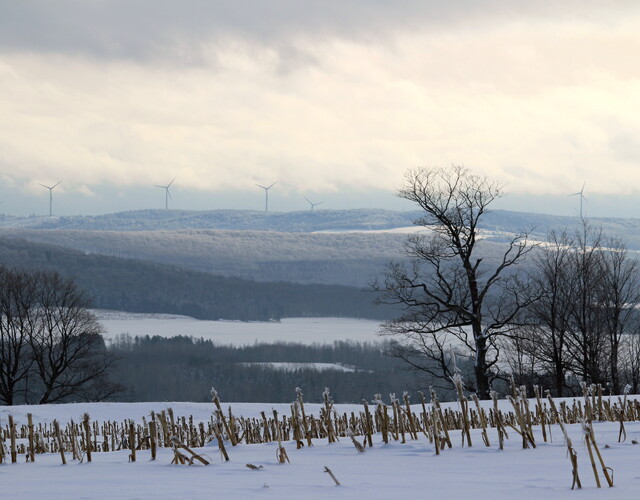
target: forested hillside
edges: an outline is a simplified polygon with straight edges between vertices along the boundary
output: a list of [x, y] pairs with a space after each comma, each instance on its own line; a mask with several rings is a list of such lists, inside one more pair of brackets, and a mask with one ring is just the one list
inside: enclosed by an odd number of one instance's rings
[[[381, 276], [387, 262], [402, 258], [407, 233], [380, 232], [308, 233], [284, 233], [269, 231], [187, 230], [177, 231], [149, 231], [127, 232], [101, 231], [4, 229], [0, 234], [7, 238], [16, 238], [78, 250], [83, 253], [150, 261], [202, 272], [266, 282], [277, 281], [314, 284], [336, 284], [346, 286], [367, 287], [372, 280]], [[483, 240], [480, 246], [486, 263], [492, 261], [505, 247], [500, 238]]]
[[285, 317], [332, 316], [379, 319], [389, 317], [389, 310], [374, 305], [372, 294], [359, 288], [331, 285], [304, 285], [280, 282], [266, 283], [231, 277], [225, 277], [144, 261], [97, 255], [87, 255], [78, 251], [16, 239], [0, 238], [0, 262], [6, 266], [30, 269], [52, 269], [77, 280], [91, 295], [97, 308], [136, 312], [181, 314], [203, 319], [269, 320]]
[[412, 221], [419, 216], [419, 212], [401, 212], [377, 209], [358, 209], [356, 210], [322, 210], [291, 212], [269, 212], [242, 210], [222, 210], [200, 211], [178, 210], [142, 210], [122, 212], [95, 216], [33, 217], [0, 216], [0, 227], [28, 227], [36, 229], [61, 229], [125, 231], [203, 229], [215, 229], [296, 232], [362, 230], [380, 230], [413, 225]]
[[[295, 398], [294, 389], [299, 386], [310, 399], [317, 400], [326, 387], [330, 387], [333, 399], [339, 402], [371, 401], [375, 392], [382, 393], [385, 399], [393, 392], [401, 396], [400, 390], [411, 391], [412, 399], [418, 400], [417, 390], [426, 390], [432, 383], [439, 387], [440, 383], [423, 372], [408, 371], [401, 361], [385, 354], [386, 344], [339, 342], [331, 344], [307, 346], [289, 343], [261, 344], [239, 347], [216, 345], [210, 341], [182, 337], [166, 338], [121, 336], [109, 348], [119, 359], [118, 366], [114, 373], [114, 381], [123, 385], [127, 389], [117, 397], [121, 401], [155, 401], [159, 400], [182, 401], [209, 401], [211, 385], [234, 401], [273, 402], [289, 402]], [[313, 368], [312, 363], [331, 363], [343, 365], [346, 370]], [[446, 400], [453, 393], [449, 388], [439, 389], [440, 396]], [[269, 367], [269, 363], [286, 362], [285, 368]], [[465, 368], [466, 360], [461, 360], [461, 368]], [[306, 363], [311, 366], [296, 366], [297, 363]]]
[[[284, 233], [304, 233], [326, 231], [361, 231], [384, 230], [413, 226], [413, 222], [422, 215], [420, 211], [403, 212], [377, 209], [361, 209], [357, 210], [310, 210], [295, 212], [269, 212], [234, 210], [190, 211], [186, 210], [140, 210], [93, 216], [20, 217], [0, 214], [0, 228], [62, 229], [85, 231], [174, 231], [202, 229], [249, 231], [274, 231]], [[484, 216], [479, 228], [493, 232], [514, 233], [530, 230], [537, 239], [544, 239], [550, 230], [566, 228], [570, 231], [580, 228], [580, 219], [576, 217], [498, 210], [492, 210]], [[640, 218], [588, 218], [592, 224], [603, 228], [607, 233], [625, 238], [631, 248], [640, 249]]]

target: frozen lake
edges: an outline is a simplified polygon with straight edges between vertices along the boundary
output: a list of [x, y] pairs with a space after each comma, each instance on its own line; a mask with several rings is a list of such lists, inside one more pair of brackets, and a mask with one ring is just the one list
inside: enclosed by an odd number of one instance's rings
[[99, 310], [95, 312], [105, 329], [105, 338], [110, 339], [124, 333], [133, 336], [155, 335], [166, 337], [181, 335], [209, 339], [220, 344], [245, 345], [260, 342], [270, 343], [277, 342], [292, 342], [308, 344], [319, 343], [331, 343], [338, 341], [378, 342], [383, 339], [378, 335], [380, 322], [375, 321], [344, 318], [286, 318], [279, 322], [251, 322], [198, 320], [187, 316], [165, 315], [151, 315]]

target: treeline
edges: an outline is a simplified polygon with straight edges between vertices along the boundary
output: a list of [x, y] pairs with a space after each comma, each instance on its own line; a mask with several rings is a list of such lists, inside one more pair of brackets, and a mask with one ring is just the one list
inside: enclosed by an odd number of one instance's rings
[[258, 282], [238, 278], [218, 276], [145, 261], [86, 254], [54, 246], [0, 237], [0, 264], [34, 270], [54, 270], [66, 277], [73, 279], [92, 296], [94, 307], [140, 313], [165, 313], [187, 315], [198, 319], [260, 320], [280, 319], [286, 317], [346, 317], [376, 319], [391, 318], [391, 309], [374, 305], [372, 293], [353, 287], [330, 285], [305, 285], [281, 282]]
[[[208, 401], [210, 388], [214, 386], [228, 401], [249, 402], [289, 402], [295, 398], [295, 388], [300, 386], [309, 401], [319, 401], [325, 387], [329, 387], [336, 402], [359, 402], [363, 399], [370, 401], [375, 393], [381, 393], [386, 397], [393, 392], [401, 395], [405, 389], [417, 398], [417, 390], [426, 390], [434, 380], [416, 372], [408, 371], [402, 362], [386, 355], [386, 344], [341, 342], [325, 345], [307, 345], [287, 343], [261, 344], [240, 347], [216, 345], [209, 340], [182, 337], [164, 338], [156, 336], [134, 337], [122, 335], [112, 342], [108, 349], [119, 360], [113, 374], [114, 382], [124, 385], [126, 389], [117, 399], [125, 401]], [[262, 363], [339, 363], [354, 371], [324, 370], [289, 367], [285, 369], [270, 367]], [[448, 397], [444, 391], [442, 397]]]
[[640, 389], [640, 265], [636, 257], [629, 252], [622, 240], [606, 236], [600, 228], [590, 226], [585, 220], [581, 229], [572, 233], [566, 231], [550, 233], [548, 243], [542, 247], [535, 260], [535, 269], [529, 280], [530, 293], [537, 299], [522, 313], [521, 322], [501, 344], [509, 370], [520, 383], [546, 385], [554, 388], [557, 395], [580, 392], [580, 381], [602, 385], [615, 394], [620, 394], [627, 384], [634, 394]]

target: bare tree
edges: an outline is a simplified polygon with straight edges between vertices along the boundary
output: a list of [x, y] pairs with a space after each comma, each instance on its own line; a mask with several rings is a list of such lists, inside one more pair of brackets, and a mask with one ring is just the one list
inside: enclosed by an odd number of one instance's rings
[[565, 233], [552, 231], [548, 238], [548, 244], [540, 248], [535, 259], [536, 270], [531, 277], [530, 285], [536, 288], [538, 299], [530, 308], [531, 323], [536, 325], [534, 336], [536, 352], [543, 369], [552, 376], [557, 396], [563, 396], [566, 374], [569, 367], [569, 354], [567, 350], [567, 339], [571, 326], [571, 304], [573, 300], [572, 291], [574, 280], [571, 265], [573, 261], [574, 240]]
[[29, 338], [33, 328], [33, 314], [36, 304], [36, 292], [33, 277], [25, 272], [10, 270], [3, 267], [0, 270], [0, 399], [4, 405], [12, 405], [16, 403], [19, 396], [24, 403], [28, 389], [28, 378], [33, 362], [30, 350]]
[[640, 322], [637, 317], [632, 321], [633, 329], [623, 339], [620, 348], [620, 357], [622, 368], [622, 373], [627, 384], [631, 385], [631, 394], [637, 394], [640, 389]]
[[54, 272], [43, 272], [36, 275], [38, 294], [37, 326], [29, 337], [35, 372], [42, 388], [38, 402], [42, 404], [59, 401], [72, 395], [80, 398], [96, 400], [104, 399], [120, 389], [109, 382], [106, 376], [114, 360], [106, 350], [102, 336], [102, 327], [93, 313], [87, 309], [91, 305], [85, 294], [73, 280], [67, 279]]
[[587, 221], [583, 219], [583, 228], [576, 233], [574, 250], [570, 255], [569, 271], [571, 282], [571, 300], [567, 303], [570, 316], [570, 328], [566, 337], [568, 351], [571, 364], [571, 371], [587, 383], [605, 383], [607, 378], [606, 359], [603, 355], [607, 350], [604, 320], [604, 309], [601, 303], [603, 291], [604, 276], [602, 263], [603, 259], [603, 234], [601, 229], [590, 226]]
[[540, 383], [544, 377], [544, 373], [540, 356], [540, 347], [535, 326], [525, 324], [514, 330], [510, 336], [502, 338], [502, 356], [501, 365], [506, 366], [513, 379], [516, 386], [531, 386]]
[[604, 331], [608, 347], [611, 389], [616, 394], [621, 394], [621, 383], [619, 371], [620, 365], [620, 352], [621, 344], [625, 336], [634, 335], [640, 302], [640, 277], [637, 259], [629, 257], [628, 251], [623, 241], [619, 239], [607, 239], [605, 243], [605, 250], [602, 255], [602, 278], [599, 284], [600, 290], [600, 297], [598, 302], [602, 312]]
[[448, 349], [444, 349], [446, 342], [453, 342], [469, 349], [473, 355], [476, 390], [481, 398], [489, 399], [490, 382], [495, 375], [499, 352], [497, 337], [509, 334], [521, 311], [532, 301], [526, 286], [510, 268], [519, 263], [532, 247], [524, 234], [513, 237], [496, 265], [492, 266], [483, 263], [483, 259], [475, 257], [478, 240], [478, 225], [491, 203], [502, 195], [501, 184], [473, 174], [463, 167], [455, 166], [449, 168], [421, 169], [407, 172], [404, 186], [397, 195], [418, 204], [425, 214], [415, 222], [432, 233], [427, 236], [413, 236], [409, 238], [406, 249], [410, 262], [389, 264], [383, 285], [377, 282], [372, 288], [382, 292], [381, 301], [403, 307], [405, 314], [394, 320], [386, 323], [383, 327], [386, 332], [396, 336], [410, 348], [421, 350], [425, 356], [437, 361], [445, 377], [451, 372], [451, 362], [446, 359]]

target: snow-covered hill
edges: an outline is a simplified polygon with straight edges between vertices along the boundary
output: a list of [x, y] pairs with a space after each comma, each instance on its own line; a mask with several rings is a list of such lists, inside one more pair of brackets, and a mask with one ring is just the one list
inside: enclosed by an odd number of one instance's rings
[[[420, 211], [402, 212], [378, 209], [360, 209], [356, 210], [323, 210], [267, 213], [258, 211], [232, 210], [193, 211], [181, 210], [140, 210], [93, 216], [37, 217], [20, 217], [0, 214], [0, 229], [47, 229], [52, 230], [137, 232], [141, 231], [229, 230], [234, 231], [272, 231], [290, 233], [367, 231], [389, 231], [404, 232], [404, 228], [411, 228], [421, 215]], [[481, 222], [481, 228], [497, 239], [499, 235], [529, 231], [537, 239], [544, 239], [551, 229], [567, 229], [570, 233], [582, 227], [579, 217], [572, 217], [501, 210], [487, 212]], [[624, 238], [631, 248], [640, 249], [640, 218], [590, 218], [589, 223], [602, 228], [608, 234]]]

